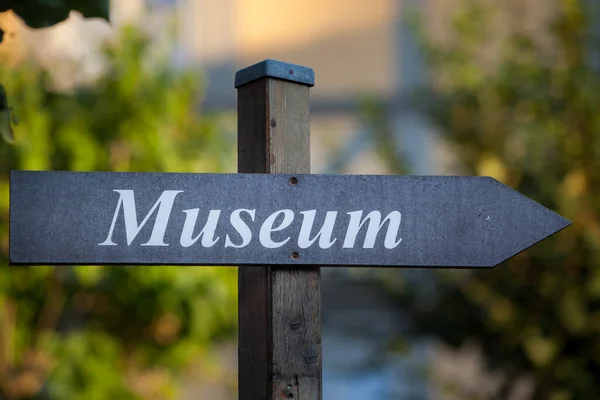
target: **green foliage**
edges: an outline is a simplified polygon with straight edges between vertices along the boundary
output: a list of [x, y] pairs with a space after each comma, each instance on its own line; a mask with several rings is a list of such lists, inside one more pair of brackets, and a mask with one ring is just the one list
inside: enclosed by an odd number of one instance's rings
[[[110, 0], [0, 0], [0, 12], [4, 12], [12, 9], [15, 14], [22, 18], [26, 25], [33, 28], [43, 28], [52, 26], [67, 19], [71, 11], [77, 11], [87, 18], [102, 18], [109, 21], [109, 6]], [[0, 43], [2, 40], [3, 33], [0, 29]]]
[[12, 146], [0, 142], [0, 398], [80, 399], [102, 399], [169, 398], [175, 396], [174, 385], [179, 373], [192, 361], [200, 361], [214, 341], [234, 336], [237, 317], [237, 276], [235, 268], [154, 266], [8, 267], [8, 219], [9, 197], [8, 174], [10, 170], [139, 171], [181, 172], [202, 170], [212, 172], [222, 171], [233, 163], [233, 145], [217, 130], [215, 121], [197, 114], [199, 81], [197, 76], [183, 72], [173, 72], [164, 59], [148, 61], [153, 46], [135, 30], [127, 30], [107, 51], [107, 73], [92, 85], [66, 93], [47, 92], [48, 77], [35, 66], [22, 66], [15, 70], [0, 69], [0, 77], [21, 120]]
[[518, 27], [519, 15], [510, 15], [512, 29], [505, 38], [493, 30], [493, 5], [489, 2], [471, 0], [455, 19], [451, 36], [442, 44], [429, 42], [428, 53], [437, 83], [424, 104], [433, 119], [443, 131], [466, 174], [490, 175], [573, 221], [571, 227], [491, 271], [463, 271], [443, 272], [436, 305], [421, 307], [406, 287], [404, 306], [411, 309], [421, 332], [434, 333], [453, 346], [473, 337], [480, 342], [491, 367], [505, 371], [508, 377], [497, 398], [507, 398], [517, 377], [529, 373], [535, 380], [535, 399], [597, 399], [600, 388], [600, 229], [600, 73], [591, 66], [592, 28], [591, 16], [600, 16], [580, 0], [556, 0], [557, 11], [552, 21], [535, 35]]

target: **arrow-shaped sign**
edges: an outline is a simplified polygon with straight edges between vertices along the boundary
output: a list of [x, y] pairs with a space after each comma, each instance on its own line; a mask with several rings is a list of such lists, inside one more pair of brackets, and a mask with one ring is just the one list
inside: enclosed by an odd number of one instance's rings
[[10, 262], [14, 264], [175, 264], [198, 265], [299, 265], [453, 267], [492, 267], [570, 225], [569, 221], [493, 179], [486, 177], [322, 175], [118, 173], [35, 172], [12, 171], [10, 178]]

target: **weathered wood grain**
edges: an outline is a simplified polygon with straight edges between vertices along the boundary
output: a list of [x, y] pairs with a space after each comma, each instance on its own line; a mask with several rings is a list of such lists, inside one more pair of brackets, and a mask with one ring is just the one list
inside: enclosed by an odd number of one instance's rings
[[[246, 267], [239, 270], [239, 400], [285, 399], [320, 400], [322, 396], [321, 318], [320, 309], [320, 268], [307, 268], [297, 269], [270, 267]], [[269, 78], [264, 78], [238, 87], [238, 173], [310, 173], [309, 107], [309, 87], [301, 84]]]

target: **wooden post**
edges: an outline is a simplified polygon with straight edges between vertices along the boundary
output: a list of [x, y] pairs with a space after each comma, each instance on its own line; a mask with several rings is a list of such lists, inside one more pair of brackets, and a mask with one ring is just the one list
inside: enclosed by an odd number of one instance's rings
[[[287, 399], [316, 400], [322, 399], [322, 371], [320, 299], [320, 267], [239, 267], [239, 379], [239, 400]], [[238, 173], [310, 173], [309, 106], [309, 87], [314, 86], [314, 75], [312, 69], [271, 60], [267, 60], [239, 71], [236, 75], [235, 85], [238, 90]]]

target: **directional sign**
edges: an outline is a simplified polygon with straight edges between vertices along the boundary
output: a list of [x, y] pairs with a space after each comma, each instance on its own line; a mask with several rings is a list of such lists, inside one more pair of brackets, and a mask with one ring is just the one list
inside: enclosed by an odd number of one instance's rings
[[198, 265], [307, 265], [449, 267], [492, 267], [569, 225], [569, 221], [493, 179], [485, 177], [239, 174], [97, 173], [12, 171], [10, 178], [10, 262], [14, 264], [167, 264]]

